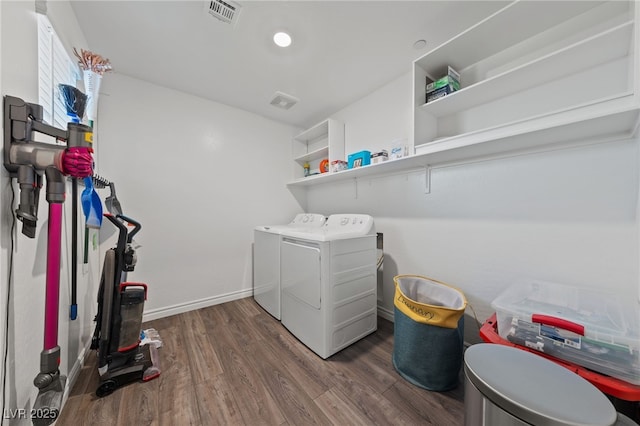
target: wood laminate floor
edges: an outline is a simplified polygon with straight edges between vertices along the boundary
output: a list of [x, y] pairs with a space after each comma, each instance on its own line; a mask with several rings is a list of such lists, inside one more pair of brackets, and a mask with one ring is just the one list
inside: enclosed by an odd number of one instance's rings
[[159, 331], [164, 344], [160, 350], [162, 375], [148, 383], [133, 383], [103, 398], [96, 398], [95, 390], [99, 382], [94, 353], [90, 353], [56, 425], [179, 425], [302, 425], [306, 424], [335, 425], [459, 425], [463, 423], [463, 384], [453, 391], [442, 393], [426, 391], [409, 383], [399, 376], [392, 366], [393, 324], [379, 317], [377, 331], [326, 360], [321, 359], [300, 342], [250, 298], [239, 300], [145, 323], [144, 328], [152, 327]]

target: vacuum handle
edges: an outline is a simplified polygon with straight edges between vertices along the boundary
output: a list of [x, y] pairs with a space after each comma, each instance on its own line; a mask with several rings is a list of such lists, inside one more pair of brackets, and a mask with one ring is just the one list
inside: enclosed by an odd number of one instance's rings
[[133, 225], [134, 225], [134, 229], [130, 232], [129, 233], [127, 238], [127, 242], [130, 243], [132, 242], [134, 236], [140, 231], [142, 227], [140, 223], [128, 217], [121, 214], [117, 214], [116, 217], [125, 221]]
[[119, 287], [120, 294], [121, 293], [122, 293], [126, 287], [143, 287], [144, 289], [144, 299], [147, 300], [147, 284], [136, 282], [122, 282]]
[[119, 252], [123, 253], [125, 249], [127, 241], [127, 227], [115, 216], [109, 213], [104, 213], [103, 216], [105, 217], [117, 227], [119, 231], [117, 246]]
[[550, 326], [556, 327], [584, 336], [584, 326], [564, 319], [552, 316], [537, 314], [532, 314], [532, 322]]

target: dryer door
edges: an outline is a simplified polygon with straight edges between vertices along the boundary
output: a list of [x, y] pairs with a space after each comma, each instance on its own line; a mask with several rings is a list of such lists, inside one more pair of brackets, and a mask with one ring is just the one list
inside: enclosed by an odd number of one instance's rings
[[282, 290], [295, 299], [315, 309], [319, 310], [321, 306], [321, 280], [320, 249], [316, 243], [284, 238], [281, 247], [281, 282]]

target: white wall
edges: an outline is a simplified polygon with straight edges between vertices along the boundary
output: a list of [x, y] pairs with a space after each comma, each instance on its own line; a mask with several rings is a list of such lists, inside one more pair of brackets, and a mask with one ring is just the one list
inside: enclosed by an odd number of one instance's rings
[[138, 251], [138, 265], [128, 280], [147, 282], [150, 286], [145, 319], [154, 318], [251, 295], [253, 228], [258, 225], [285, 223], [302, 210], [285, 185], [291, 177], [291, 139], [300, 130], [250, 113], [125, 76], [114, 73], [103, 78], [99, 108], [98, 143], [99, 173], [116, 183], [117, 193], [125, 214], [142, 222], [143, 228], [136, 240], [142, 246]]
[[[31, 408], [38, 392], [32, 382], [39, 370], [39, 359], [43, 344], [47, 219], [48, 208], [43, 187], [40, 196], [36, 239], [29, 239], [21, 234], [19, 222], [14, 235], [15, 245], [10, 304], [7, 397], [5, 408]], [[69, 301], [71, 241], [71, 205], [68, 194], [64, 209], [65, 223], [63, 227], [59, 329], [59, 344], [61, 348], [61, 360], [60, 369], [62, 374], [74, 377], [80, 366], [79, 360], [90, 339], [96, 307], [95, 302], [99, 272], [98, 250], [90, 252], [89, 264], [84, 272], [79, 267], [78, 278], [78, 320], [69, 321]], [[1, 69], [0, 88], [3, 95], [17, 96], [29, 102], [38, 102], [37, 45], [37, 25], [34, 1], [4, 2], [0, 3], [1, 19]], [[4, 328], [6, 301], [8, 285], [8, 263], [10, 255], [11, 237], [10, 229], [12, 216], [11, 195], [10, 179], [3, 166], [0, 170], [1, 192], [0, 200], [1, 236], [0, 317]], [[86, 42], [68, 2], [48, 2], [49, 17], [68, 50], [71, 46], [86, 47]], [[0, 345], [4, 354], [4, 336]]]
[[[10, 231], [4, 218], [3, 213], [6, 208], [5, 195], [0, 195], [0, 284], [0, 320], [3, 324], [0, 328], [0, 353], [4, 359], [5, 342], [8, 331], [5, 327], [5, 320], [8, 306], [1, 302], [7, 300], [7, 292], [8, 288], [6, 274], [8, 264], [7, 251], [5, 248], [6, 236]], [[4, 94], [2, 85], [3, 81], [2, 74], [2, 66], [3, 62], [2, 58], [3, 36], [0, 28], [0, 94]], [[4, 362], [0, 362], [0, 377], [5, 377], [5, 366]], [[1, 187], [0, 193], [4, 194], [6, 186], [4, 183]], [[2, 8], [0, 5], [0, 26], [2, 23]], [[0, 175], [0, 179], [5, 183], [6, 175]], [[2, 407], [5, 407], [5, 401], [2, 401]]]
[[410, 95], [412, 90], [411, 75], [408, 73], [394, 80], [344, 109], [337, 112], [331, 116], [345, 123], [345, 155], [363, 150], [375, 152], [385, 149], [390, 153], [393, 140], [401, 139], [410, 139], [412, 106]]
[[[397, 274], [421, 274], [461, 287], [482, 321], [493, 312], [489, 304], [501, 291], [514, 282], [531, 278], [588, 287], [604, 287], [637, 301], [638, 283], [637, 202], [638, 192], [638, 141], [620, 141], [583, 148], [535, 154], [436, 168], [432, 170], [430, 194], [425, 193], [425, 170], [418, 170], [385, 177], [366, 178], [310, 187], [307, 194], [309, 211], [321, 210], [327, 214], [346, 212], [368, 213], [375, 217], [377, 231], [383, 233], [385, 255], [381, 309], [391, 315], [393, 311], [393, 276]], [[408, 74], [332, 116], [345, 122], [347, 154], [370, 147], [377, 148], [386, 140], [407, 134], [410, 117], [410, 78]], [[403, 90], [403, 96], [397, 96], [398, 89]]]

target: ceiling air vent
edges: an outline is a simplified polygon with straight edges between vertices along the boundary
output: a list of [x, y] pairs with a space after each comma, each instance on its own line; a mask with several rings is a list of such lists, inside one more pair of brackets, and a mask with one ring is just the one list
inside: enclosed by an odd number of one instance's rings
[[274, 96], [274, 97], [270, 102], [270, 104], [276, 107], [287, 110], [296, 104], [300, 100], [290, 95], [277, 91]]
[[208, 9], [209, 13], [218, 19], [226, 23], [233, 24], [237, 21], [241, 5], [232, 1], [214, 0], [208, 2]]

